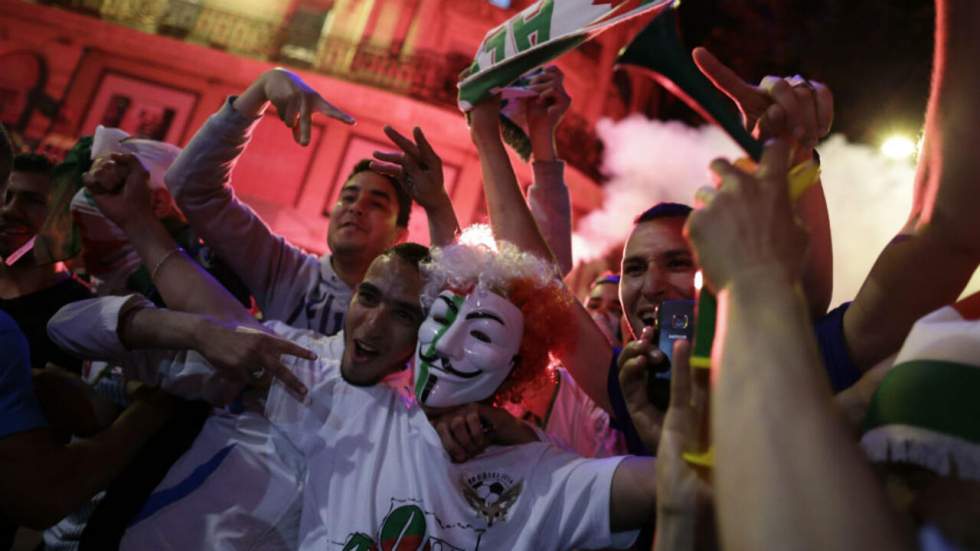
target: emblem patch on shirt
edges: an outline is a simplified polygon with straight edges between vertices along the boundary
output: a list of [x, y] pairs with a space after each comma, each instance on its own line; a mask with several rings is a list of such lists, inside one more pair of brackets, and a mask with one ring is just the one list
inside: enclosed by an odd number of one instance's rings
[[505, 520], [510, 509], [516, 502], [523, 488], [523, 481], [514, 482], [507, 474], [492, 472], [484, 472], [478, 474], [462, 477], [460, 484], [463, 496], [476, 513], [491, 526], [496, 522]]

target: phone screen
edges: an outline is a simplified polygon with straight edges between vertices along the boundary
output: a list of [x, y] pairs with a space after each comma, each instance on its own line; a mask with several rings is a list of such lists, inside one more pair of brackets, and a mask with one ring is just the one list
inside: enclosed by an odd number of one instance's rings
[[681, 339], [691, 340], [693, 336], [694, 322], [695, 300], [668, 300], [663, 302], [658, 306], [657, 320], [658, 348], [666, 357], [666, 361], [652, 368], [648, 381], [648, 396], [652, 403], [661, 411], [665, 411], [669, 403], [669, 396], [673, 347], [674, 341]]

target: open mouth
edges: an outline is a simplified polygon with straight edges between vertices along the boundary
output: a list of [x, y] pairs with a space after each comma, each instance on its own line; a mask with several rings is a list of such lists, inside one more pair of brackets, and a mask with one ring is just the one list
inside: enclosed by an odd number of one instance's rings
[[640, 313], [640, 319], [643, 325], [649, 327], [655, 327], [657, 322], [657, 317], [655, 311], [651, 311], [647, 312]]
[[353, 339], [353, 356], [356, 361], [364, 361], [372, 359], [380, 355], [380, 348], [370, 345], [359, 339]]

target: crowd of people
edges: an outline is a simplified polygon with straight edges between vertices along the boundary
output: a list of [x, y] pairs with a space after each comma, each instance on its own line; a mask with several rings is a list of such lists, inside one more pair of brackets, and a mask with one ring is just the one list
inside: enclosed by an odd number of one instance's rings
[[[489, 225], [461, 228], [443, 183], [442, 162], [422, 130], [384, 129], [396, 152], [378, 152], [354, 166], [329, 214], [328, 254], [316, 257], [278, 236], [233, 191], [232, 172], [266, 109], [274, 109], [300, 146], [309, 143], [313, 117], [355, 121], [297, 75], [281, 68], [268, 70], [211, 116], [184, 149], [101, 127], [57, 165], [39, 154], [15, 153], [0, 126], [0, 547], [9, 548], [19, 526], [43, 531], [43, 549], [658, 549], [980, 549], [980, 370], [980, 294], [958, 301], [980, 260], [980, 195], [970, 189], [980, 161], [968, 148], [980, 138], [980, 78], [972, 65], [980, 54], [980, 5], [971, 0], [938, 0], [933, 79], [909, 220], [879, 255], [856, 298], [831, 310], [832, 243], [816, 148], [833, 127], [833, 95], [826, 85], [800, 77], [769, 77], [750, 85], [702, 47], [692, 57], [705, 76], [740, 108], [746, 127], [766, 144], [758, 163], [718, 159], [708, 167], [716, 180], [685, 204], [650, 204], [624, 238], [621, 270], [598, 277], [586, 297], [575, 297], [562, 281], [572, 269], [570, 197], [554, 135], [571, 102], [557, 67], [535, 72], [525, 97], [534, 182], [524, 195], [502, 138], [500, 97], [477, 103], [465, 118], [481, 164]], [[666, 339], [662, 312], [699, 301], [699, 319], [717, 296], [715, 340]], [[427, 214], [431, 247], [405, 241], [413, 202]]]

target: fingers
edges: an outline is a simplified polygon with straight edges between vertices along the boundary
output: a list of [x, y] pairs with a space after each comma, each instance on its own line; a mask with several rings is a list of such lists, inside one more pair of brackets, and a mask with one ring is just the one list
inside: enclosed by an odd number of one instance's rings
[[474, 410], [467, 409], [462, 415], [458, 415], [453, 417], [450, 422], [450, 429], [457, 442], [467, 453], [468, 457], [472, 457], [480, 454], [486, 447], [485, 439], [478, 415]]
[[428, 168], [428, 166], [437, 166], [441, 165], [441, 159], [432, 147], [420, 127], [415, 127], [413, 131], [413, 135], [418, 146], [421, 156], [423, 170]]
[[702, 186], [696, 190], [694, 198], [695, 208], [699, 209], [708, 205], [717, 194], [717, 189], [710, 186]]
[[490, 443], [489, 437], [480, 416], [481, 407], [476, 404], [471, 404], [434, 420], [434, 427], [439, 435], [444, 447], [454, 462], [463, 462], [482, 453]]
[[777, 185], [779, 193], [786, 195], [788, 201], [788, 187], [786, 184], [786, 179], [790, 166], [790, 162], [789, 158], [790, 148], [789, 144], [786, 140], [777, 139], [768, 141], [765, 145], [757, 174], [760, 180], [770, 182]]
[[394, 165], [371, 161], [370, 165], [370, 169], [381, 174], [389, 176], [400, 181], [403, 176], [403, 169], [398, 165]]
[[438, 434], [446, 451], [454, 462], [462, 462], [466, 460], [467, 456], [466, 451], [457, 443], [450, 430], [448, 420], [441, 420], [436, 422], [435, 427]]
[[716, 159], [709, 164], [709, 169], [713, 172], [720, 178], [721, 182], [719, 193], [712, 196], [712, 200], [722, 193], [731, 193], [742, 192], [753, 195], [757, 188], [757, 184], [754, 178], [725, 159]]
[[331, 104], [320, 96], [316, 95], [313, 101], [312, 107], [316, 111], [350, 125], [356, 124], [356, 119], [347, 113]]
[[311, 137], [312, 113], [310, 102], [307, 96], [303, 95], [300, 99], [299, 118], [299, 125], [293, 127], [293, 132], [294, 138], [300, 145], [304, 146], [308, 145]]
[[280, 118], [287, 127], [294, 130], [297, 125], [300, 108], [299, 96], [293, 96], [288, 99], [283, 109], [279, 111]]
[[317, 354], [311, 350], [305, 348], [285, 339], [277, 339], [277, 343], [278, 353], [281, 355], [288, 355], [312, 361], [317, 359]]
[[763, 99], [758, 89], [742, 80], [737, 74], [716, 58], [713, 54], [703, 47], [694, 48], [692, 56], [699, 69], [712, 83], [718, 89], [738, 104], [745, 111], [744, 105], [753, 102], [757, 102]]
[[797, 99], [801, 109], [800, 116], [805, 129], [804, 136], [800, 139], [800, 143], [804, 148], [811, 149], [817, 145], [820, 135], [817, 110], [814, 91], [810, 88], [808, 84], [795, 86], [792, 89]]
[[419, 159], [421, 155], [418, 147], [413, 142], [390, 126], [385, 125], [384, 131], [390, 140], [407, 154]]
[[671, 379], [669, 408], [680, 408], [688, 406], [690, 399], [690, 394], [691, 376], [689, 363], [690, 345], [687, 340], [681, 339], [674, 342], [673, 355], [673, 363], [671, 371]]
[[801, 106], [793, 88], [785, 79], [773, 76], [766, 76], [761, 83], [761, 88], [770, 95], [775, 103], [781, 106], [786, 116], [785, 130], [792, 138], [802, 142], [806, 137], [808, 130], [803, 120]]
[[816, 99], [817, 126], [819, 138], [825, 136], [830, 132], [832, 127], [834, 110], [834, 104], [833, 95], [830, 89], [825, 85], [819, 82], [809, 81], [813, 88]]

